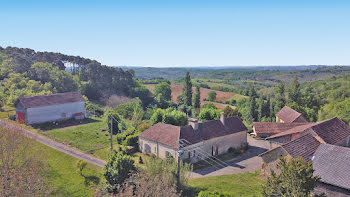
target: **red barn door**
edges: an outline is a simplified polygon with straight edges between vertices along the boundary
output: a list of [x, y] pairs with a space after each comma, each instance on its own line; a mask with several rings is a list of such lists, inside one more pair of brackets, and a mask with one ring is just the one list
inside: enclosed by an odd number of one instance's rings
[[17, 115], [17, 121], [20, 123], [25, 123], [24, 112], [18, 112]]

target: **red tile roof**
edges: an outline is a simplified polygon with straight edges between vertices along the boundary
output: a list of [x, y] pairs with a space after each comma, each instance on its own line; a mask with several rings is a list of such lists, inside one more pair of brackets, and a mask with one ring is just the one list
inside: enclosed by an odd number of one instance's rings
[[310, 123], [284, 123], [266, 122], [253, 122], [253, 126], [256, 133], [259, 134], [275, 134], [283, 132], [296, 127], [299, 126], [308, 124]]
[[271, 139], [283, 136], [288, 135], [295, 133], [299, 133], [304, 131], [308, 129], [317, 124], [318, 123], [310, 123], [306, 124], [300, 125], [290, 129], [283, 132], [278, 133], [267, 138], [267, 139]]
[[84, 101], [84, 99], [82, 95], [78, 92], [70, 92], [66, 93], [61, 93], [48, 95], [44, 95], [27, 97], [21, 97], [16, 100], [15, 105], [19, 102], [23, 104], [24, 108], [31, 108], [45, 106], [68, 103], [75, 102]]
[[297, 118], [302, 117], [302, 121], [304, 122], [308, 122], [300, 113], [294, 110], [287, 106], [285, 106], [276, 114], [276, 118], [277, 117], [282, 120], [286, 123], [291, 123], [295, 121], [296, 121]]
[[336, 117], [329, 120], [324, 121], [316, 123], [312, 123], [296, 127], [269, 137], [266, 139], [271, 139], [296, 133], [300, 133], [310, 128], [323, 140], [327, 143], [330, 144], [335, 144], [339, 142], [349, 136], [350, 136], [350, 127], [348, 126], [342, 121]]
[[223, 136], [243, 131], [247, 131], [247, 129], [240, 118], [237, 116], [233, 117], [225, 118], [225, 127], [220, 120], [215, 120], [199, 123], [197, 130], [194, 130], [191, 125], [181, 126], [175, 126], [163, 123], [158, 123], [143, 132], [138, 136], [170, 146], [174, 148], [178, 148], [178, 141], [181, 139], [185, 140], [192, 145], [201, 141]]
[[300, 157], [301, 157], [307, 161], [311, 161], [311, 157], [315, 152], [321, 143], [315, 138], [310, 134], [308, 134], [303, 136], [302, 136], [291, 141], [282, 145], [281, 145], [286, 151], [289, 155], [295, 158]]

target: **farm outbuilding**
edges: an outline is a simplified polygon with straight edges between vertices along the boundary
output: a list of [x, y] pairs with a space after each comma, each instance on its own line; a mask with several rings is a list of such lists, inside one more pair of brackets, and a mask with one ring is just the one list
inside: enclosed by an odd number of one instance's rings
[[46, 95], [27, 97], [19, 97], [15, 103], [16, 113], [16, 119], [19, 123], [32, 124], [63, 120], [73, 118], [77, 119], [81, 119], [85, 118], [85, 108], [84, 99], [82, 95], [78, 92], [70, 92], [66, 93], [60, 93], [56, 94]]

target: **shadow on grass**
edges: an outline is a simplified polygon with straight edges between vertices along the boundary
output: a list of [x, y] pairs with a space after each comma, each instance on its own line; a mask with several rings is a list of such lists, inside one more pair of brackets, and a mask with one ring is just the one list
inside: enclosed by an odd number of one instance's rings
[[182, 188], [182, 196], [187, 197], [189, 197], [198, 196], [198, 195], [200, 191], [205, 190], [204, 188], [196, 187], [192, 187], [186, 186], [188, 187]]
[[72, 119], [60, 121], [50, 122], [40, 124], [36, 124], [32, 125], [33, 128], [43, 130], [41, 131], [45, 131], [55, 129], [61, 129], [66, 127], [70, 127], [82, 125], [96, 122], [100, 122], [99, 120], [88, 118], [84, 118], [86, 119], [78, 120]]
[[83, 174], [84, 180], [85, 178], [84, 182], [85, 186], [96, 185], [98, 185], [100, 182], [100, 178], [96, 176], [84, 176]]

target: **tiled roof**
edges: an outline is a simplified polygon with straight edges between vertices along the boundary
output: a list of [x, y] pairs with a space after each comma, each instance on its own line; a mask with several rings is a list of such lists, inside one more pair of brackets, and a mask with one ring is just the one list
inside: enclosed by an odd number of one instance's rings
[[178, 143], [179, 139], [183, 139], [187, 141], [192, 144], [197, 143], [201, 141], [223, 136], [247, 130], [247, 129], [239, 117], [235, 116], [233, 117], [225, 118], [225, 127], [220, 120], [215, 120], [199, 123], [197, 130], [194, 130], [191, 125], [181, 126], [175, 126], [163, 123], [158, 123], [154, 125], [140, 134], [139, 136], [144, 138], [164, 144], [178, 149]]
[[317, 123], [312, 123], [304, 125], [299, 126], [288, 130], [287, 131], [276, 134], [269, 137], [266, 139], [271, 139], [296, 133], [300, 133], [310, 128], [323, 140], [327, 143], [330, 144], [335, 144], [349, 136], [350, 136], [350, 127], [348, 126], [342, 121], [336, 117], [335, 118]]
[[15, 104], [19, 102], [23, 104], [24, 108], [31, 108], [45, 106], [68, 103], [75, 102], [84, 101], [84, 99], [82, 95], [78, 92], [70, 92], [66, 93], [61, 93], [48, 95], [44, 95], [27, 97], [19, 97]]
[[256, 133], [259, 134], [275, 134], [283, 132], [295, 127], [307, 124], [310, 124], [308, 123], [284, 123], [266, 122], [253, 122], [253, 126]]
[[309, 134], [302, 136], [291, 141], [282, 145], [281, 145], [286, 151], [290, 155], [295, 158], [297, 157], [301, 157], [307, 161], [309, 161], [314, 153], [321, 143], [315, 138], [310, 134]]
[[350, 164], [350, 148], [347, 148], [333, 145], [325, 144], [321, 144], [316, 151], [313, 158], [313, 167], [315, 171], [313, 175], [319, 175], [321, 178], [321, 182], [333, 185], [350, 190], [350, 172], [349, 168]]
[[339, 142], [349, 136], [350, 136], [350, 127], [345, 123], [336, 117], [329, 120], [321, 122], [311, 128], [317, 133], [319, 137], [323, 139], [326, 143], [331, 144], [335, 144]]
[[303, 118], [304, 122], [307, 122], [307, 120], [298, 112], [294, 110], [287, 106], [283, 107], [276, 115], [276, 117], [280, 118], [282, 120], [286, 123], [290, 123], [294, 122], [297, 118], [302, 117], [302, 120]]
[[271, 136], [266, 139], [271, 139], [283, 136], [288, 135], [295, 133], [299, 133], [304, 131], [309, 128], [310, 128], [316, 124], [318, 123], [307, 123], [309, 124], [305, 124], [297, 126], [288, 130]]

